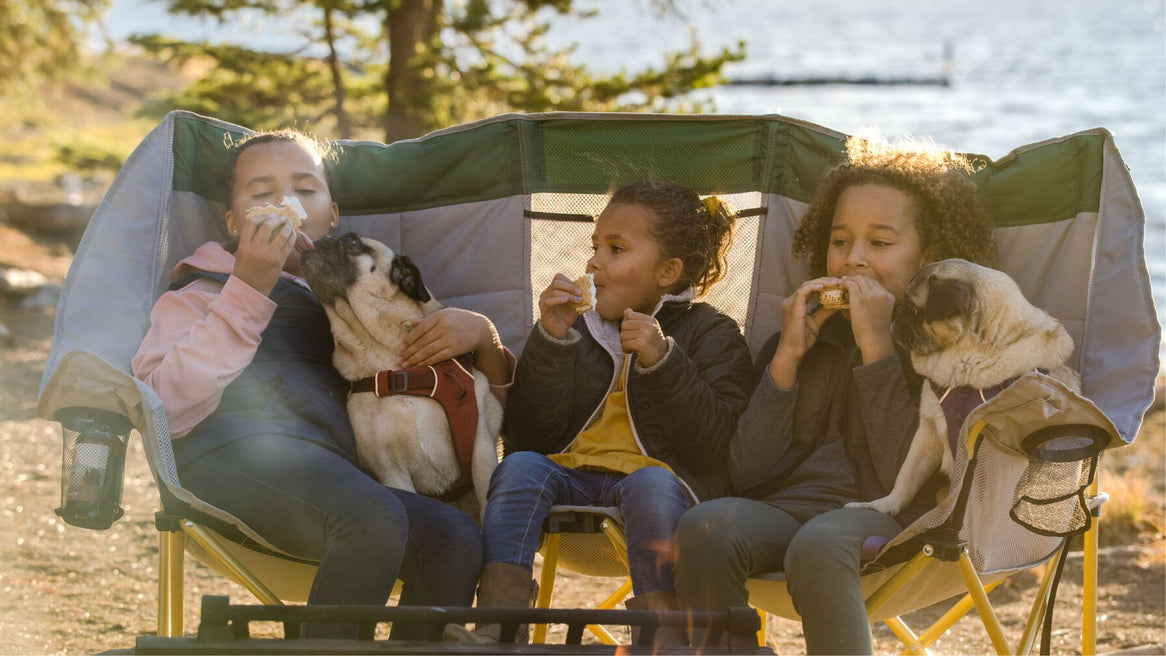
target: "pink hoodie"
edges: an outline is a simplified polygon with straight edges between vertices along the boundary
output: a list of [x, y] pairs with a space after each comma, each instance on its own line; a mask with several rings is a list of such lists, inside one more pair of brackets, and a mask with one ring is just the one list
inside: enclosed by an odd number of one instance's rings
[[[261, 337], [276, 309], [275, 302], [232, 275], [224, 285], [204, 277], [178, 290], [165, 292], [155, 304], [151, 312], [149, 329], [131, 363], [133, 374], [150, 386], [162, 399], [172, 438], [183, 437], [218, 407], [224, 390], [252, 362]], [[207, 242], [175, 267], [171, 280], [199, 271], [231, 275], [236, 258], [216, 242]], [[504, 404], [506, 391], [511, 382], [501, 385], [490, 385], [493, 392]], [[510, 363], [509, 381], [513, 381], [516, 360], [507, 348], [506, 353]], [[281, 277], [306, 287], [302, 280], [283, 271]]]
[[[133, 373], [159, 394], [166, 412], [172, 437], [184, 436], [218, 407], [223, 391], [252, 361], [264, 330], [276, 310], [276, 302], [232, 275], [223, 286], [214, 280], [201, 279], [179, 290], [166, 292], [158, 299], [151, 312], [149, 329], [131, 363]], [[216, 242], [206, 242], [174, 268], [172, 281], [197, 271], [231, 274], [236, 258]], [[297, 280], [289, 274], [283, 273], [284, 278]]]

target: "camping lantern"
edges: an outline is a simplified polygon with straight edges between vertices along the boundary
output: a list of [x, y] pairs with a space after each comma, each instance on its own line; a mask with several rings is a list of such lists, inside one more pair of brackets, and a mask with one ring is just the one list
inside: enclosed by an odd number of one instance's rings
[[92, 529], [107, 529], [124, 514], [120, 506], [126, 448], [131, 422], [124, 416], [96, 408], [73, 407], [60, 410], [56, 415], [62, 426], [63, 443], [61, 497], [61, 506], [55, 510], [69, 525]]

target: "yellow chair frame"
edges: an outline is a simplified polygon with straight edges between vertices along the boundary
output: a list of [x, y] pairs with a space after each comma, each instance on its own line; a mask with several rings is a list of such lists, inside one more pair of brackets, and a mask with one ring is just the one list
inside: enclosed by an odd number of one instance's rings
[[[904, 645], [906, 654], [927, 654], [927, 649], [960, 619], [973, 609], [977, 610], [997, 654], [1030, 654], [1049, 606], [1053, 580], [1065, 553], [1062, 548], [1054, 552], [1039, 584], [1023, 630], [1014, 649], [1010, 647], [988, 596], [1007, 576], [993, 576], [986, 582], [976, 570], [964, 546], [951, 547], [925, 542], [920, 551], [867, 597], [866, 606], [869, 615], [874, 618], [888, 599], [911, 582], [912, 578], [933, 560], [955, 562], [968, 592], [926, 630], [917, 634], [898, 616], [881, 619]], [[558, 506], [552, 511], [572, 516], [563, 525], [578, 527], [573, 531], [559, 529], [544, 534], [541, 551], [543, 559], [537, 608], [549, 608], [563, 539], [572, 539], [572, 534], [596, 532], [595, 527], [607, 537], [625, 572], [627, 568], [626, 542], [623, 527], [612, 515], [612, 509]], [[1109, 497], [1100, 490], [1096, 475], [1088, 488], [1087, 498], [1093, 521], [1084, 535], [1084, 546], [1082, 655], [1089, 656], [1096, 653], [1096, 621], [1099, 519], [1101, 506]], [[626, 579], [597, 608], [612, 609], [631, 594], [631, 578]], [[619, 643], [605, 627], [589, 624], [588, 629], [604, 644], [613, 645]], [[970, 454], [974, 455], [985, 423], [981, 422], [969, 429], [967, 441]], [[764, 647], [767, 642], [767, 611], [756, 609], [761, 619], [757, 645]], [[531, 642], [545, 643], [546, 625], [535, 625]]]

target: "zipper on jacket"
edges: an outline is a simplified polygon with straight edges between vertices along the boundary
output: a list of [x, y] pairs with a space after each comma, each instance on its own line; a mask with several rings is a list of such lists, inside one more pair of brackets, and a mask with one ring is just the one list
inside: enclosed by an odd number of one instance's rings
[[[594, 422], [614, 389], [623, 370], [619, 356], [609, 348], [607, 344], [596, 335], [590, 324], [590, 317], [585, 315], [585, 323], [592, 338], [607, 352], [613, 361], [614, 374], [601, 401], [593, 411], [584, 425], [559, 453], [567, 453], [580, 434], [589, 428]], [[628, 382], [625, 386], [625, 404], [630, 428], [635, 442], [641, 455], [663, 461], [648, 454], [639, 435], [633, 415], [630, 391], [630, 374], [634, 365], [634, 353], [628, 353], [626, 365], [628, 372]], [[681, 483], [692, 500], [694, 504], [701, 502], [688, 482], [673, 469], [673, 474]], [[663, 298], [651, 315], [655, 317], [664, 304]]]

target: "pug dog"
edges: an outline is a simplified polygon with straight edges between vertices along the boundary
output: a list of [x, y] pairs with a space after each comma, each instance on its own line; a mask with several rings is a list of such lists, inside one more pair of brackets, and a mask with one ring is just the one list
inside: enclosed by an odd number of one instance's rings
[[[954, 390], [973, 390], [981, 402], [985, 397], [985, 391], [1003, 385], [1028, 372], [1038, 370], [1061, 381], [1076, 392], [1080, 389], [1080, 375], [1066, 364], [1074, 349], [1073, 341], [1058, 320], [1028, 302], [1014, 280], [1005, 273], [960, 259], [947, 259], [924, 266], [909, 283], [891, 326], [894, 341], [909, 352], [914, 370], [928, 379], [921, 392], [919, 424], [890, 494], [874, 501], [849, 503], [846, 507], [869, 508], [894, 516], [908, 504], [937, 469], [950, 479], [954, 459], [949, 440], [958, 439], [958, 434], [949, 436], [949, 424], [940, 400]], [[947, 486], [941, 487], [940, 497], [946, 494]]]
[[[423, 284], [420, 271], [408, 257], [398, 255], [383, 243], [351, 232], [337, 239], [326, 236], [302, 256], [301, 265], [305, 278], [328, 315], [335, 344], [333, 363], [339, 374], [351, 382], [374, 379], [379, 371], [402, 369], [401, 345], [414, 322], [442, 308]], [[446, 493], [462, 474], [452, 439], [450, 422], [442, 405], [431, 397], [399, 393], [383, 396], [378, 388], [375, 393], [350, 392], [346, 406], [354, 432], [359, 460], [385, 485], [436, 497]], [[453, 504], [476, 518], [485, 506], [488, 482], [498, 462], [498, 447], [503, 407], [490, 390], [484, 373], [467, 369], [471, 373], [478, 414], [470, 461], [474, 495], [465, 494]], [[385, 388], [402, 383], [403, 378], [385, 378]]]

